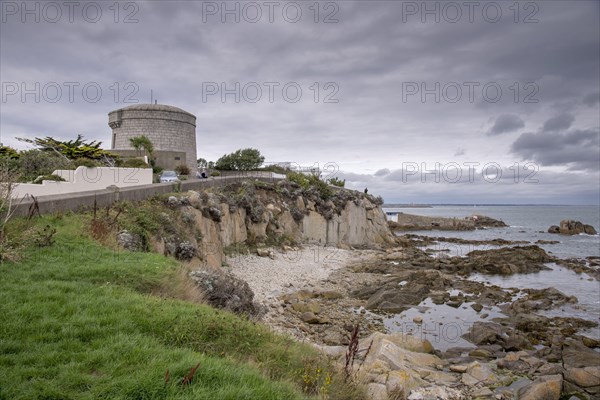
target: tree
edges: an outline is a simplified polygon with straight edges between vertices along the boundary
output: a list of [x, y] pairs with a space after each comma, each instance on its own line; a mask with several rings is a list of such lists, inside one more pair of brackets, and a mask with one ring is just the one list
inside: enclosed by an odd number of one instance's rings
[[9, 159], [18, 159], [19, 155], [18, 151], [11, 147], [7, 146], [0, 146], [0, 157], [5, 157]]
[[141, 141], [141, 137], [132, 137], [134, 138], [130, 138], [129, 141], [132, 147], [137, 151], [139, 156], [141, 156], [142, 155], [141, 150], [142, 145]]
[[257, 149], [249, 148], [241, 149], [227, 155], [222, 156], [215, 164], [215, 168], [219, 170], [229, 170], [248, 171], [259, 168], [263, 163], [265, 158], [260, 153]]
[[204, 169], [208, 167], [208, 164], [207, 160], [203, 158], [198, 158], [200, 159], [197, 159], [198, 168]]
[[29, 139], [25, 138], [16, 138], [20, 141], [32, 144], [39, 148], [41, 151], [52, 152], [68, 160], [74, 160], [80, 158], [86, 158], [94, 160], [101, 160], [109, 165], [114, 164], [117, 157], [109, 152], [100, 148], [101, 142], [97, 141], [85, 142], [83, 137], [80, 133], [75, 140], [65, 141], [60, 141], [51, 137]]
[[134, 149], [138, 151], [143, 150], [147, 154], [149, 158], [152, 158], [154, 150], [153, 142], [145, 135], [140, 135], [142, 136], [137, 136], [129, 139], [130, 143]]

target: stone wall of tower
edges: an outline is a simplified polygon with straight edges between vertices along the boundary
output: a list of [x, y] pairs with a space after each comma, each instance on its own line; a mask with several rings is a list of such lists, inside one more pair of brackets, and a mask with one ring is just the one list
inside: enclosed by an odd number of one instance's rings
[[109, 126], [113, 129], [112, 144], [112, 149], [124, 150], [133, 149], [129, 140], [135, 136], [146, 135], [153, 143], [155, 150], [186, 152], [186, 163], [192, 171], [197, 171], [196, 134], [196, 118], [191, 114], [182, 111], [162, 110], [158, 104], [155, 110], [150, 107], [146, 109], [122, 109], [114, 111], [109, 114]]

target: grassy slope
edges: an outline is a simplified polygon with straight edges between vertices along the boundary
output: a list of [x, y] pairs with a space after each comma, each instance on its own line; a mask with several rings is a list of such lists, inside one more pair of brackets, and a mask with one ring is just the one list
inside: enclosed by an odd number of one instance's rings
[[[206, 306], [152, 296], [149, 292], [175, 273], [179, 267], [175, 261], [159, 255], [147, 253], [117, 253], [98, 244], [81, 232], [86, 230], [86, 216], [70, 216], [62, 218], [44, 217], [38, 224], [51, 224], [57, 228], [56, 243], [48, 248], [27, 250], [25, 262], [0, 264], [0, 399], [303, 399], [299, 385], [291, 384], [292, 380], [303, 381], [298, 371], [308, 365], [310, 369], [319, 362], [311, 349], [270, 333], [265, 327]], [[190, 386], [183, 387], [180, 380], [197, 362], [201, 364]], [[169, 368], [170, 382], [165, 385], [165, 372]]]

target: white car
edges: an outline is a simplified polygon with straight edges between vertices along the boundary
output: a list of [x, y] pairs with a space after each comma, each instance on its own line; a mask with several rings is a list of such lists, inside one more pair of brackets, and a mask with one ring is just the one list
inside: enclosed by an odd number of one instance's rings
[[162, 172], [159, 179], [160, 183], [175, 182], [175, 183], [180, 182], [180, 180], [176, 172], [171, 170], [167, 170]]

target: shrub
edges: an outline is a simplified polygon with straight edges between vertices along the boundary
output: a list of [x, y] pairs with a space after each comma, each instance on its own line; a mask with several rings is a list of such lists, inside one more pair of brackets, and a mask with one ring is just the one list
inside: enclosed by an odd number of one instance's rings
[[94, 160], [87, 158], [78, 158], [72, 161], [74, 167], [76, 168], [80, 166], [91, 168], [97, 167], [102, 165], [100, 163]]
[[141, 159], [139, 158], [132, 158], [124, 161], [121, 166], [125, 168], [149, 168], [149, 165]]
[[190, 168], [186, 165], [182, 164], [175, 166], [175, 171], [180, 175], [189, 175], [191, 171], [190, 172]]
[[322, 181], [318, 176], [314, 175], [310, 175], [308, 178], [310, 185], [316, 188], [319, 193], [319, 196], [325, 201], [330, 199], [333, 195], [333, 191], [326, 182]]
[[342, 180], [336, 177], [334, 177], [330, 179], [329, 178], [328, 183], [331, 185], [339, 187], [345, 187], [345, 180], [346, 179]]
[[42, 184], [43, 179], [44, 180], [53, 181], [66, 181], [60, 176], [51, 174], [49, 175], [43, 175], [36, 178], [33, 182], [35, 184]]
[[381, 196], [377, 196], [372, 199], [373, 203], [378, 206], [382, 206], [384, 204], [384, 200]]
[[221, 176], [221, 173], [217, 171], [214, 171], [210, 173], [210, 176], [216, 177], [217, 176]]
[[37, 150], [34, 149], [21, 152], [18, 161], [18, 171], [20, 176], [20, 180], [24, 182], [32, 181], [41, 175], [49, 175], [53, 173], [53, 171], [60, 169], [72, 169], [73, 165], [71, 161], [62, 156], [52, 152]]
[[301, 173], [295, 172], [289, 172], [287, 175], [287, 179], [291, 182], [298, 184], [302, 189], [306, 189], [310, 186], [310, 182], [307, 176]]

